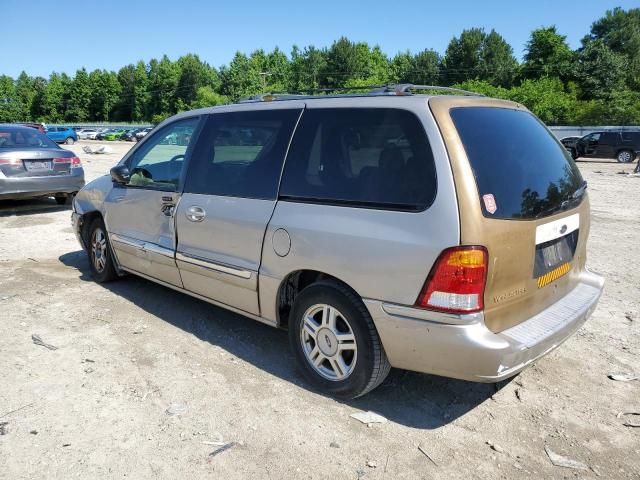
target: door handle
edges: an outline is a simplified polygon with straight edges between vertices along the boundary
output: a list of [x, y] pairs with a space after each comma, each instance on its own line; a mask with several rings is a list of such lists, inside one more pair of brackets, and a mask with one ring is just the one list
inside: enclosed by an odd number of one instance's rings
[[191, 206], [186, 210], [185, 214], [188, 220], [195, 222], [200, 222], [204, 219], [206, 215], [206, 211], [202, 207], [196, 206]]

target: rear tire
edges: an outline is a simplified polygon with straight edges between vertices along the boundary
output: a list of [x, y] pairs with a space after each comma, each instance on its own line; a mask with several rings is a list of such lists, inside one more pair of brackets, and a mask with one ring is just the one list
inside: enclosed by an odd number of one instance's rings
[[575, 148], [572, 148], [571, 151], [571, 156], [575, 161], [578, 158], [578, 154]]
[[64, 205], [68, 204], [69, 200], [71, 197], [70, 195], [62, 194], [56, 194], [54, 197], [57, 204], [60, 205]]
[[320, 391], [338, 398], [351, 399], [364, 395], [378, 386], [387, 376], [391, 368], [373, 321], [367, 309], [359, 297], [347, 287], [332, 281], [323, 281], [308, 286], [296, 297], [289, 319], [289, 340], [299, 370], [312, 385]]
[[75, 142], [73, 138], [72, 137], [68, 137], [65, 141], [64, 143], [68, 145], [73, 145]]
[[620, 163], [630, 163], [634, 160], [635, 156], [634, 152], [630, 150], [622, 150], [616, 154], [616, 160]]
[[110, 244], [104, 223], [101, 218], [96, 218], [90, 225], [87, 245], [89, 261], [92, 276], [96, 282], [101, 283], [112, 281], [118, 277], [113, 261]]

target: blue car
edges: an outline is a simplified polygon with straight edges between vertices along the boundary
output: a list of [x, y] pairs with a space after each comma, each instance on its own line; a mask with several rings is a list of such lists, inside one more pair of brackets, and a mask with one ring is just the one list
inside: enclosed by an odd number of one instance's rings
[[68, 127], [48, 127], [46, 134], [50, 139], [58, 143], [64, 143], [70, 145], [75, 143], [78, 139], [76, 132], [72, 128]]

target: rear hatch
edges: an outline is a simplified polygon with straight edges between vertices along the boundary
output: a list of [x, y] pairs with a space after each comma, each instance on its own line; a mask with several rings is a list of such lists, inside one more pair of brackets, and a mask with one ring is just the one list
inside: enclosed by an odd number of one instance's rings
[[69, 175], [73, 166], [79, 165], [79, 160], [71, 152], [60, 149], [39, 149], [31, 149], [4, 151], [0, 150], [0, 171], [6, 177], [31, 177], [52, 176]]
[[430, 98], [429, 104], [444, 137], [450, 158], [456, 186], [460, 213], [462, 245], [484, 245], [488, 251], [488, 268], [484, 299], [485, 323], [490, 330], [498, 332], [513, 326], [535, 315], [563, 297], [577, 285], [586, 260], [586, 241], [589, 229], [589, 205], [584, 182], [577, 167], [566, 150], [540, 121], [521, 105], [510, 102], [474, 97], [442, 97]]

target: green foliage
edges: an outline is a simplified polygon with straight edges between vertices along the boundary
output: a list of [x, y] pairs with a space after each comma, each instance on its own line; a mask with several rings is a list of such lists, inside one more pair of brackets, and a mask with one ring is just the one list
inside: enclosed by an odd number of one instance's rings
[[556, 26], [541, 28], [532, 31], [530, 40], [526, 43], [526, 52], [522, 66], [522, 73], [525, 78], [534, 79], [547, 76], [551, 77], [555, 77], [565, 80], [572, 78], [574, 66], [575, 57], [566, 40], [566, 36], [560, 35], [556, 30]]
[[513, 49], [498, 33], [493, 30], [487, 35], [482, 28], [472, 28], [461, 33], [460, 37], [454, 37], [448, 45], [443, 63], [446, 71], [446, 78], [449, 84], [458, 83], [473, 79], [484, 80], [495, 86], [510, 87], [515, 79], [518, 65], [513, 53]]
[[326, 48], [294, 46], [289, 56], [277, 48], [271, 51], [257, 50], [248, 55], [238, 51], [228, 64], [216, 69], [193, 54], [187, 54], [174, 61], [165, 56], [124, 66], [118, 71], [79, 69], [73, 78], [53, 72], [48, 78], [32, 77], [23, 71], [16, 79], [0, 74], [0, 122], [35, 120], [49, 123], [99, 121], [138, 122], [152, 121], [156, 123], [182, 110], [226, 104], [262, 92], [306, 92], [335, 88], [354, 90], [359, 87], [397, 83], [452, 85], [492, 97], [512, 100], [523, 104], [548, 124], [640, 124], [640, 8], [625, 10], [616, 7], [594, 22], [578, 50], [573, 52], [555, 26], [537, 28], [531, 32], [522, 64], [518, 65], [510, 45], [495, 31], [486, 32], [480, 28], [469, 28], [451, 40], [443, 56], [431, 49], [400, 52], [390, 58], [379, 47], [341, 37]]

